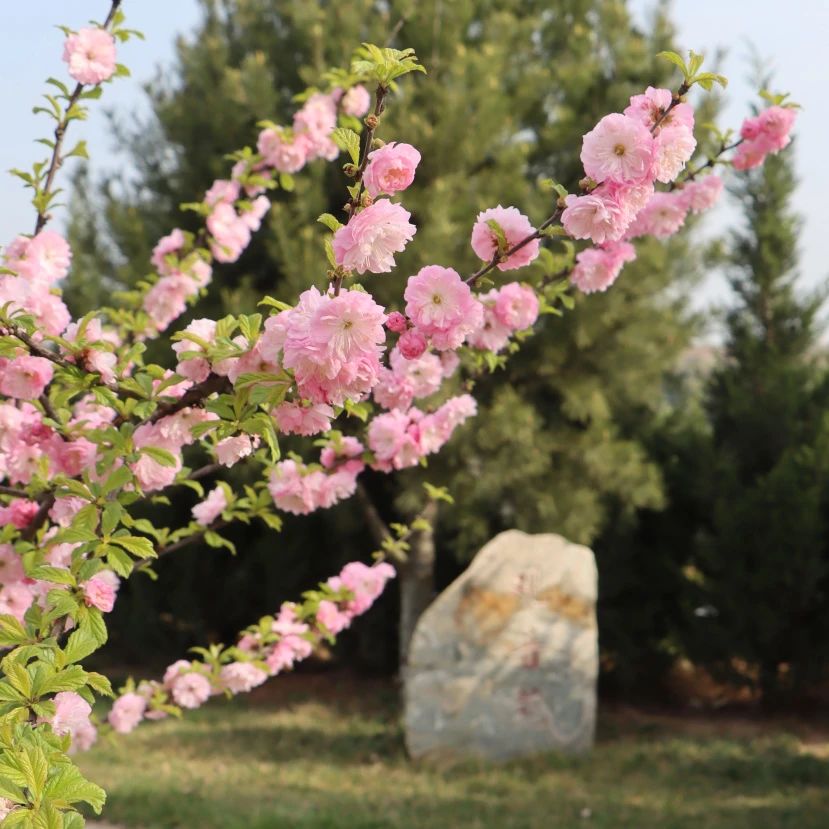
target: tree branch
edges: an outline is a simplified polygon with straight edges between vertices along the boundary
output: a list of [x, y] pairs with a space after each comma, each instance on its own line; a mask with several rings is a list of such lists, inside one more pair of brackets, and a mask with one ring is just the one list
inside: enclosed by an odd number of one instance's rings
[[[54, 143], [43, 190], [43, 194], [49, 194], [56, 175], [64, 160], [60, 155], [68, 124], [66, 116], [77, 103], [84, 89], [83, 83], [78, 83], [68, 99], [63, 118], [58, 123], [54, 132]], [[37, 214], [34, 231], [34, 235], [38, 234], [50, 219], [50, 214], [46, 210], [48, 200], [44, 204], [44, 209]], [[108, 29], [113, 20], [122, 0], [112, 0], [111, 6], [102, 28]]]

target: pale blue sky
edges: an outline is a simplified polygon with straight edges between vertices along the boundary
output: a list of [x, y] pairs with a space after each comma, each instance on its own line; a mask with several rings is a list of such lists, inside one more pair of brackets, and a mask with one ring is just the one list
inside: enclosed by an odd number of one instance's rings
[[[825, 280], [829, 273], [823, 254], [829, 170], [825, 159], [829, 116], [826, 100], [825, 38], [829, 28], [829, 0], [791, 0], [785, 5], [769, 0], [673, 0], [673, 16], [679, 27], [681, 46], [713, 55], [718, 48], [727, 50], [721, 69], [730, 79], [722, 121], [737, 128], [755, 91], [746, 80], [751, 43], [772, 62], [776, 88], [791, 92], [803, 108], [797, 123], [798, 164], [800, 185], [795, 204], [806, 220], [802, 241], [802, 269], [805, 284], [814, 285]], [[60, 61], [62, 34], [52, 25], [60, 22], [78, 28], [90, 18], [103, 16], [107, 4], [102, 0], [75, 0], [71, 4], [47, 0], [29, 0], [24, 4], [5, 0], [0, 16], [0, 89], [5, 127], [0, 148], [0, 172], [16, 166], [28, 168], [43, 148], [32, 141], [49, 130], [46, 117], [31, 115], [31, 108], [44, 88], [43, 80], [50, 75], [65, 79], [65, 65]], [[129, 25], [143, 31], [148, 39], [121, 46], [120, 58], [133, 71], [133, 77], [108, 88], [86, 124], [74, 124], [72, 139], [87, 138], [95, 169], [117, 163], [103, 110], [114, 108], [122, 118], [144, 106], [141, 83], [151, 77], [157, 67], [170, 63], [175, 36], [190, 31], [197, 18], [196, 0], [124, 0]], [[9, 240], [18, 232], [30, 232], [34, 213], [19, 180], [0, 173], [0, 244]], [[723, 297], [723, 285], [714, 277], [705, 288], [704, 301], [715, 301]], [[707, 219], [709, 227], [734, 219], [734, 206], [721, 209]], [[656, 0], [630, 0], [635, 14], [643, 20]]]

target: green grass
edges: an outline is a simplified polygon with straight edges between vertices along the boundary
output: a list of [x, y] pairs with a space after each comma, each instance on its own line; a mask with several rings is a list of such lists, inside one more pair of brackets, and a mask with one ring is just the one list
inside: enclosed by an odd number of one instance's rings
[[394, 689], [380, 684], [347, 683], [339, 679], [289, 677], [274, 684], [274, 690], [229, 704], [218, 701], [181, 720], [144, 725], [132, 735], [105, 742], [79, 760], [86, 773], [110, 792], [104, 818], [130, 826], [163, 829], [428, 829], [485, 827], [495, 829], [623, 828], [638, 829], [825, 829], [829, 824], [829, 760], [825, 759], [827, 744], [812, 739], [808, 751], [791, 726], [719, 720], [703, 722], [619, 712], [601, 716], [597, 747], [583, 760], [546, 756], [499, 766], [471, 763], [442, 769], [409, 763], [403, 749]]

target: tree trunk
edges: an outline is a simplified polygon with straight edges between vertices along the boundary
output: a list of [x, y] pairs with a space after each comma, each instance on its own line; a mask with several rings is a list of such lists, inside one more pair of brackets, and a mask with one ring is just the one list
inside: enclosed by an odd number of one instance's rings
[[[417, 622], [434, 597], [434, 573], [435, 553], [434, 534], [432, 528], [417, 532], [413, 535], [407, 561], [398, 568], [400, 597], [399, 638], [399, 664], [402, 671], [408, 662], [409, 647]], [[436, 520], [438, 508], [437, 502], [431, 500], [424, 510], [423, 516], [432, 526]]]
[[[394, 562], [398, 572], [400, 596], [400, 608], [398, 637], [399, 647], [399, 668], [403, 669], [407, 663], [409, 647], [417, 622], [434, 597], [434, 576], [435, 548], [433, 530], [416, 531], [412, 536], [406, 563]], [[391, 533], [368, 492], [362, 484], [357, 484], [357, 496], [368, 527], [379, 547]], [[437, 501], [431, 501], [425, 506], [422, 516], [432, 527], [437, 517], [438, 507]]]

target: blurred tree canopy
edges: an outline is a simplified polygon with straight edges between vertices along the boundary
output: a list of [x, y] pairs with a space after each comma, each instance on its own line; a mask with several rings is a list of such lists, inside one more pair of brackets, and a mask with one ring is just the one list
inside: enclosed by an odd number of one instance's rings
[[[124, 168], [99, 180], [85, 170], [76, 179], [72, 201], [71, 241], [76, 252], [70, 295], [75, 313], [96, 308], [105, 294], [146, 275], [152, 245], [175, 225], [191, 229], [197, 217], [179, 212], [178, 204], [198, 197], [230, 168], [224, 155], [255, 140], [258, 120], [289, 122], [296, 93], [317, 82], [325, 68], [347, 64], [353, 48], [362, 41], [415, 48], [429, 74], [405, 83], [385, 114], [379, 137], [412, 143], [424, 154], [415, 182], [403, 198], [419, 230], [393, 275], [373, 278], [380, 301], [399, 299], [406, 276], [432, 262], [471, 271], [477, 264], [468, 239], [477, 212], [496, 204], [515, 205], [538, 223], [552, 211], [551, 196], [538, 186], [539, 177], [552, 177], [573, 188], [582, 174], [578, 157], [582, 135], [606, 112], [622, 110], [631, 94], [673, 82], [671, 65], [654, 58], [658, 51], [677, 47], [665, 7], [658, 8], [645, 31], [635, 26], [623, 0], [356, 0], [310, 3], [305, 0], [201, 0], [201, 19], [193, 35], [177, 40], [176, 61], [147, 86], [150, 116], [118, 115], [113, 128], [125, 154]], [[646, 439], [650, 423], [665, 406], [664, 379], [696, 329], [686, 303], [700, 271], [696, 249], [683, 234], [667, 243], [646, 242], [611, 292], [580, 300], [565, 318], [545, 317], [504, 370], [478, 381], [479, 416], [429, 468], [365, 481], [385, 520], [413, 512], [421, 478], [450, 487], [457, 507], [442, 510], [437, 521], [438, 581], [445, 584], [492, 534], [509, 527], [561, 533], [575, 541], [592, 543], [610, 523], [665, 504], [663, 480], [656, 454]], [[126, 658], [176, 650], [207, 637], [224, 637], [344, 561], [374, 548], [357, 504], [352, 501], [310, 518], [287, 521], [282, 536], [236, 531], [240, 561], [213, 550], [190, 550], [161, 563], [161, 582], [130, 585], [117, 610], [115, 641]], [[217, 268], [210, 294], [184, 320], [249, 310], [264, 292], [290, 301], [310, 284], [324, 285], [326, 268], [317, 215], [342, 209], [345, 179], [336, 166], [318, 163], [297, 175], [295, 193], [278, 192], [262, 230], [237, 264]], [[394, 642], [386, 614], [394, 613], [394, 595], [363, 626], [358, 647], [377, 664], [393, 664]], [[185, 511], [192, 505], [186, 498], [166, 509]], [[602, 590], [613, 592], [612, 575], [603, 575]], [[709, 100], [698, 120], [710, 118], [714, 106]], [[617, 633], [609, 628], [602, 639], [611, 646]]]

